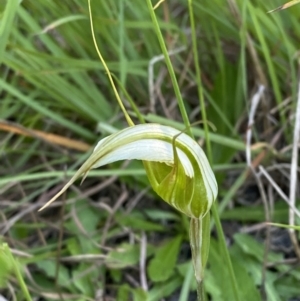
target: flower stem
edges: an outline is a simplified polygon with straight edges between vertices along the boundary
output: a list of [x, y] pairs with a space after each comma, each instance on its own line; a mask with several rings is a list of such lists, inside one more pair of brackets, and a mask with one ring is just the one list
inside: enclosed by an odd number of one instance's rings
[[[196, 34], [192, 0], [188, 0], [189, 11], [191, 28], [193, 52], [195, 64], [196, 77], [198, 90], [198, 94], [200, 101], [201, 112], [204, 125], [205, 136], [207, 153], [208, 159], [211, 165], [213, 164], [212, 156], [211, 145], [209, 137], [209, 131], [206, 112], [204, 99], [202, 82], [201, 77], [201, 71], [198, 53], [197, 39]], [[236, 280], [228, 250], [226, 244], [226, 242], [218, 212], [215, 203], [212, 206], [212, 212], [216, 227], [223, 251], [223, 255], [226, 261], [226, 264], [229, 271], [232, 286], [234, 294], [235, 301], [239, 301], [238, 288]], [[200, 291], [196, 291], [198, 292], [198, 300]]]
[[204, 292], [204, 285], [203, 280], [201, 281], [197, 281], [197, 301], [206, 301], [205, 295]]

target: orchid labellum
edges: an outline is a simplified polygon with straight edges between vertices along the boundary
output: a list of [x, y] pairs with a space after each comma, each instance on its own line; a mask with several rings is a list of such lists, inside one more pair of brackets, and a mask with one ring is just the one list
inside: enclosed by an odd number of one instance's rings
[[40, 210], [44, 209], [61, 195], [81, 176], [87, 174], [90, 169], [100, 167], [107, 164], [118, 161], [135, 159], [143, 161], [149, 181], [154, 191], [166, 202], [184, 214], [191, 218], [191, 230], [190, 235], [194, 267], [197, 280], [201, 282], [204, 267], [207, 259], [209, 240], [209, 210], [217, 195], [217, 184], [214, 174], [204, 153], [200, 146], [190, 137], [186, 134], [171, 127], [155, 124], [142, 124], [128, 127], [99, 141], [91, 155], [64, 187], [45, 205]]

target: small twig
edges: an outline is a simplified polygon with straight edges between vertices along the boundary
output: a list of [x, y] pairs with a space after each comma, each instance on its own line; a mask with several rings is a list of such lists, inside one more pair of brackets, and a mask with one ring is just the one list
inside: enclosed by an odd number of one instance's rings
[[263, 166], [260, 165], [259, 168], [260, 173], [262, 173], [265, 177], [267, 179], [277, 192], [288, 205], [289, 206], [291, 210], [293, 210], [296, 215], [300, 218], [300, 213], [296, 207], [291, 204], [290, 204], [288, 196], [286, 195], [273, 179]]
[[[9, 283], [7, 283], [7, 288], [8, 288], [11, 295], [13, 299], [11, 300], [16, 301], [17, 301], [16, 292], [17, 294], [15, 287]], [[4, 301], [2, 300], [0, 300], [0, 301]]]
[[140, 244], [140, 262], [139, 260], [140, 268], [140, 277], [141, 287], [142, 287], [144, 291], [148, 291], [148, 287], [146, 273], [146, 267], [147, 249], [147, 237], [145, 233], [146, 232], [142, 232]]
[[55, 274], [55, 278], [54, 276], [55, 281], [55, 285], [57, 292], [62, 300], [64, 301], [65, 300], [62, 294], [62, 291], [59, 282], [60, 262], [64, 233], [64, 219], [65, 207], [66, 197], [66, 193], [64, 193], [63, 196], [63, 205], [60, 209], [60, 219], [59, 232], [57, 246], [56, 251], [56, 255]]
[[269, 226], [266, 222], [260, 222], [262, 223], [258, 223], [250, 226], [245, 226], [240, 228], [239, 232], [244, 233], [250, 233], [259, 231], [263, 229], [264, 229]]
[[[251, 158], [251, 147], [252, 131], [252, 127], [254, 123], [254, 119], [257, 108], [264, 91], [264, 86], [260, 85], [257, 92], [255, 94], [252, 99], [251, 104], [250, 110], [249, 114], [248, 127], [246, 135], [246, 158], [247, 164], [252, 172], [258, 186], [263, 204], [264, 205], [265, 215], [266, 222], [270, 222], [270, 217], [269, 208], [266, 195], [261, 179], [258, 175], [252, 163]], [[265, 300], [266, 299], [265, 288], [266, 265], [270, 242], [270, 227], [266, 226], [266, 241], [265, 243], [264, 254], [262, 272], [262, 294]]]
[[[148, 83], [149, 88], [150, 106], [150, 111], [153, 113], [155, 113], [155, 104], [154, 85], [154, 64], [160, 61], [164, 60], [164, 58], [165, 58], [163, 54], [156, 56], [151, 59], [148, 66], [148, 78], [149, 76]], [[168, 55], [171, 56], [181, 52], [185, 50], [187, 48], [185, 47], [181, 47], [176, 49], [175, 49], [168, 52]]]
[[59, 135], [45, 132], [37, 130], [26, 128], [19, 124], [5, 120], [0, 120], [0, 131], [4, 131], [21, 135], [25, 136], [29, 136], [36, 139], [39, 139], [61, 150], [61, 147], [72, 149], [85, 152], [91, 149], [91, 145], [77, 140], [72, 139]]
[[101, 245], [103, 245], [104, 247], [107, 238], [107, 234], [113, 220], [113, 218], [116, 212], [121, 205], [127, 200], [128, 196], [128, 191], [126, 190], [124, 190], [113, 207], [112, 210], [110, 214], [107, 218], [104, 226], [102, 230]]
[[270, 13], [271, 13], [286, 9], [300, 2], [299, 0], [294, 0], [290, 1], [276, 8], [269, 11], [267, 12]]
[[140, 201], [149, 191], [150, 187], [147, 187], [139, 192], [133, 197], [135, 198], [131, 198], [128, 204], [127, 204], [125, 213], [129, 215], [134, 208]]
[[162, 2], [166, 1], [164, 0], [159, 0], [157, 4], [153, 7], [154, 10], [158, 8]]
[[23, 211], [20, 211], [10, 219], [7, 222], [5, 226], [1, 232], [2, 236], [3, 235], [17, 222], [23, 217], [32, 212], [37, 210], [40, 206], [39, 202], [34, 204], [32, 204], [28, 207], [24, 209], [21, 210]]
[[[257, 107], [262, 96], [262, 94], [264, 90], [264, 86], [260, 85], [258, 90], [253, 97], [252, 100], [249, 114], [248, 127], [246, 135], [246, 159], [248, 166], [252, 169], [253, 169], [251, 161], [251, 146], [252, 130], [252, 126], [254, 123], [254, 118]], [[254, 169], [253, 172], [255, 173]]]
[[288, 97], [279, 104], [270, 110], [269, 114], [273, 115], [277, 113], [281, 110], [286, 108], [291, 104], [289, 103], [293, 100], [292, 99], [291, 97]]
[[80, 255], [76, 255], [63, 257], [60, 258], [60, 262], [80, 262], [78, 263], [96, 261], [102, 260], [105, 260], [107, 257], [107, 255], [101, 254], [78, 254]]
[[269, 184], [268, 186], [267, 193], [268, 193], [269, 207], [270, 216], [273, 216], [274, 212], [274, 191], [272, 185]]
[[166, 68], [162, 68], [157, 76], [157, 77], [154, 88], [153, 93], [155, 92], [157, 98], [160, 104], [164, 114], [166, 118], [171, 119], [173, 119], [172, 112], [174, 108], [173, 109], [173, 105], [174, 101], [170, 101], [172, 102], [168, 105], [165, 93], [163, 92], [161, 88], [163, 85], [163, 84], [168, 76], [168, 72]]

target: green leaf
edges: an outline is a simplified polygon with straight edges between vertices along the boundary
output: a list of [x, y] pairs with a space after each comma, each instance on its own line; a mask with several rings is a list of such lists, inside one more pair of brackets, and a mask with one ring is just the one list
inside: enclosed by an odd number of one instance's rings
[[140, 254], [140, 247], [137, 245], [133, 245], [125, 243], [121, 245], [117, 248], [118, 249], [109, 252], [108, 254], [106, 263], [110, 268], [121, 269], [123, 268], [132, 266], [138, 263]]
[[94, 208], [90, 207], [86, 200], [81, 200], [83, 201], [78, 201], [75, 203], [76, 213], [78, 219], [82, 227], [86, 232], [90, 234], [96, 231], [98, 222], [99, 222], [100, 215]]
[[262, 266], [260, 261], [259, 261], [255, 258], [246, 254], [243, 250], [238, 244], [234, 243], [232, 247], [230, 249], [230, 253], [231, 255], [239, 265], [243, 266], [247, 271], [249, 275], [251, 275], [256, 285], [260, 285], [262, 280], [262, 272], [261, 274]]
[[299, 280], [289, 276], [290, 275], [285, 275], [280, 281], [280, 283], [277, 283], [276, 288], [276, 289], [279, 293], [283, 299], [293, 300], [291, 299], [294, 298], [296, 299], [300, 292], [299, 285]]
[[[261, 262], [263, 262], [264, 258], [264, 245], [255, 240], [254, 238], [249, 235], [240, 233], [234, 235], [234, 239], [237, 244], [239, 245], [246, 254], [254, 256], [255, 258]], [[269, 252], [268, 255], [268, 261], [271, 262], [278, 262], [282, 260], [283, 259], [281, 254], [277, 254], [273, 252]]]
[[[210, 268], [208, 275], [208, 280], [212, 283], [208, 286], [206, 286], [208, 292], [214, 296], [214, 300], [221, 301], [234, 300], [232, 287], [230, 281], [229, 272], [227, 268], [224, 264], [224, 255], [220, 250], [220, 243], [212, 239], [211, 244], [211, 250], [209, 258]], [[239, 290], [238, 289], [239, 300], [248, 301], [260, 301], [261, 299], [259, 292], [256, 285], [255, 278], [256, 274], [251, 274], [248, 269], [248, 265], [243, 263], [249, 258], [252, 262], [251, 257], [246, 255], [241, 252], [241, 249], [234, 245], [230, 250], [231, 259]], [[261, 273], [261, 265], [257, 261], [256, 266]], [[215, 292], [213, 288], [215, 286], [219, 288]]]
[[177, 277], [174, 279], [170, 279], [172, 280], [167, 281], [167, 283], [160, 283], [154, 286], [148, 293], [148, 297], [147, 301], [159, 301], [163, 298], [169, 296], [175, 291], [182, 286], [182, 279], [181, 277]]
[[[247, 222], [249, 221], [256, 222], [264, 222], [265, 220], [265, 213], [262, 205], [258, 205], [260, 206], [250, 207], [244, 207], [246, 206], [234, 208], [226, 211], [222, 211], [222, 220], [235, 220]], [[284, 222], [287, 220], [288, 216], [288, 209], [285, 203], [279, 201], [275, 206], [273, 214], [273, 219], [277, 222]]]
[[117, 301], [132, 300], [130, 297], [131, 294], [133, 297], [133, 301], [144, 301], [148, 299], [148, 293], [142, 289], [140, 288], [133, 289], [131, 288], [130, 288], [127, 284], [123, 285], [118, 289]]
[[[36, 264], [39, 268], [41, 270], [49, 277], [53, 279], [56, 277], [56, 272], [57, 270], [55, 261], [48, 260], [44, 260], [42, 261], [36, 262]], [[61, 286], [65, 286], [70, 279], [69, 273], [67, 269], [64, 266], [60, 265], [58, 271], [58, 277], [57, 281], [60, 287]]]
[[209, 259], [208, 261], [213, 279], [215, 283], [218, 288], [222, 293], [220, 297], [217, 301], [222, 301], [235, 300], [229, 273], [229, 271], [224, 263], [225, 259], [224, 260], [225, 255], [219, 250], [221, 250], [220, 243], [213, 239], [211, 239], [210, 248]]
[[[79, 255], [81, 252], [85, 253], [94, 252], [95, 248], [95, 245], [90, 238], [97, 230], [97, 226], [99, 222], [101, 215], [94, 209], [90, 207], [86, 200], [78, 200], [74, 205], [73, 209], [76, 216], [76, 221], [72, 218], [67, 224], [66, 222], [66, 227], [71, 231], [76, 234], [80, 231], [86, 233], [86, 235], [77, 235], [77, 240], [78, 238], [81, 248], [80, 252], [78, 249], [78, 245], [74, 244], [76, 243], [71, 241], [69, 246], [72, 252], [76, 252], [76, 248]], [[81, 230], [77, 229], [80, 227]]]
[[81, 249], [77, 239], [74, 237], [70, 238], [66, 241], [66, 244], [67, 248], [71, 255], [77, 255], [81, 253]]
[[129, 298], [129, 294], [130, 288], [127, 284], [120, 286], [118, 290], [117, 297], [117, 301], [130, 300]]
[[165, 230], [163, 226], [156, 223], [145, 220], [145, 218], [141, 213], [134, 211], [136, 212], [133, 212], [129, 215], [124, 215], [118, 214], [116, 215], [116, 219], [120, 225], [134, 229], [144, 231], [163, 231]]
[[122, 271], [120, 270], [115, 269], [112, 269], [108, 270], [109, 274], [109, 278], [110, 276], [112, 280], [116, 283], [120, 283], [122, 279]]
[[147, 300], [148, 296], [148, 293], [142, 289], [141, 288], [137, 288], [137, 289], [132, 290], [133, 298], [134, 301], [143, 301]]
[[157, 282], [164, 281], [168, 279], [173, 275], [176, 264], [178, 254], [182, 239], [181, 235], [167, 242], [163, 246], [159, 247], [154, 257], [150, 262], [148, 269], [148, 275], [152, 281]]
[[246, 268], [241, 265], [238, 261], [233, 260], [232, 262], [236, 278], [238, 283], [240, 300], [249, 301], [260, 301], [261, 299], [258, 289], [257, 289], [253, 279], [249, 274]]
[[[95, 269], [90, 270], [88, 274], [89, 276], [90, 277], [83, 276], [86, 275], [86, 271], [91, 268], [91, 265], [86, 263], [82, 263], [74, 269], [72, 273], [72, 279], [76, 279], [76, 281], [74, 281], [74, 286], [85, 296], [94, 297], [95, 291], [95, 286], [93, 280], [94, 279], [99, 279], [101, 274], [105, 268], [104, 266], [100, 266]], [[99, 289], [101, 288], [101, 284], [99, 284]]]

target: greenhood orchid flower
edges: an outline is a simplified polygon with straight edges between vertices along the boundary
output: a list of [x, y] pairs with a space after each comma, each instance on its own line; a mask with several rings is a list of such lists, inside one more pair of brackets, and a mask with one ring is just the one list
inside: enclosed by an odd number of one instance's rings
[[166, 202], [184, 214], [191, 218], [190, 227], [190, 241], [196, 280], [201, 283], [204, 276], [204, 270], [208, 255], [210, 235], [210, 217], [209, 210], [216, 198], [218, 189], [216, 180], [208, 161], [201, 147], [190, 137], [186, 134], [171, 127], [155, 124], [143, 124], [139, 125], [133, 125], [109, 136], [99, 141], [91, 155], [62, 189], [47, 203], [40, 210], [48, 206], [67, 190], [82, 174], [85, 177], [89, 170], [95, 168], [114, 162], [122, 160], [129, 160], [133, 159], [142, 160], [150, 183], [154, 191]]
[[99, 141], [91, 155], [59, 193], [54, 196], [51, 200], [39, 210], [42, 210], [54, 201], [62, 194], [82, 175], [86, 175], [90, 169], [97, 168], [116, 161], [136, 159], [143, 161], [150, 183], [155, 192], [165, 201], [178, 210], [190, 217], [198, 219], [202, 218], [206, 215], [217, 195], [217, 185], [216, 180], [206, 157], [200, 146], [191, 138], [186, 134], [179, 131], [171, 127], [155, 124], [143, 124], [131, 126], [111, 135]]

